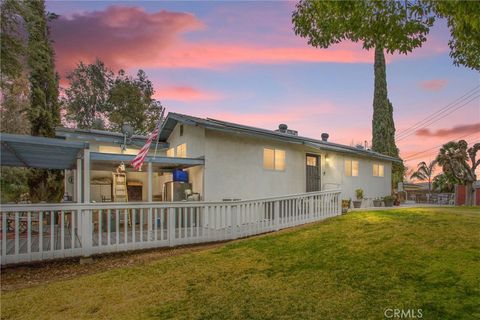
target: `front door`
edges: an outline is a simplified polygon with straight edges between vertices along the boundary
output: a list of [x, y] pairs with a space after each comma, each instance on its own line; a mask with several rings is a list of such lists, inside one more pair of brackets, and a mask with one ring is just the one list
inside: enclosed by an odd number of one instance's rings
[[307, 154], [306, 157], [306, 191], [309, 192], [316, 191], [320, 191], [320, 157], [317, 155]]

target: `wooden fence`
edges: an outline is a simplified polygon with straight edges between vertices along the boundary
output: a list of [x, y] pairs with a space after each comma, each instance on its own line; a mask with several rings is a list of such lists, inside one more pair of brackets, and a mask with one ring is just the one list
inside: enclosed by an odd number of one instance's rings
[[79, 256], [89, 256], [93, 254], [218, 241], [241, 238], [320, 220], [341, 214], [340, 190], [329, 190], [281, 197], [229, 202], [172, 202], [138, 203], [60, 204], [4, 205], [1, 208], [1, 265], [25, 262]]

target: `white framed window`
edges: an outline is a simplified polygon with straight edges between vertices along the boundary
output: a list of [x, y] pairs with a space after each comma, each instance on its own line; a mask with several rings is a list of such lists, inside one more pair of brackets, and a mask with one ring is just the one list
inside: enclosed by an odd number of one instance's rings
[[177, 157], [182, 158], [186, 158], [186, 153], [187, 147], [186, 143], [185, 143], [178, 145], [176, 149], [176, 153]]
[[166, 156], [169, 157], [175, 157], [175, 148], [171, 147], [173, 148], [169, 148], [166, 153]]
[[374, 163], [373, 166], [373, 176], [380, 177], [384, 177], [384, 165], [376, 163]]
[[284, 171], [286, 166], [286, 154], [285, 150], [268, 148], [264, 148], [263, 155], [263, 165], [264, 169], [271, 170]]
[[355, 177], [358, 176], [359, 172], [359, 162], [355, 160], [345, 160], [345, 175], [347, 176], [351, 176]]

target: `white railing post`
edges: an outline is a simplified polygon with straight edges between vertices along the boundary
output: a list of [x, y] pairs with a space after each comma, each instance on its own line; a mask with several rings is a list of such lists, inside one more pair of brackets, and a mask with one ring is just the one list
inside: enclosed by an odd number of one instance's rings
[[83, 255], [87, 257], [91, 255], [92, 251], [92, 240], [93, 236], [92, 219], [92, 211], [88, 209], [84, 210], [80, 210], [81, 214], [82, 225], [82, 229], [81, 231]]
[[337, 192], [335, 198], [336, 196], [337, 204], [337, 215], [341, 215], [342, 213], [342, 202], [340, 198], [340, 192]]
[[[152, 203], [153, 199], [153, 167], [152, 162], [148, 162], [147, 165], [147, 201], [150, 205]], [[147, 242], [151, 241], [152, 219], [152, 209], [151, 205], [148, 209], [148, 213], [147, 232]]]
[[231, 239], [236, 239], [238, 238], [237, 229], [237, 205], [231, 205], [229, 206], [230, 210], [231, 220], [230, 218], [231, 224]]
[[274, 229], [276, 231], [278, 231], [280, 227], [280, 202], [278, 201], [274, 201], [274, 213], [273, 211]]
[[154, 226], [153, 228], [155, 221], [152, 225], [152, 213], [153, 209], [151, 205], [150, 205], [148, 209], [147, 218], [148, 218], [147, 227], [147, 240], [148, 242], [153, 240], [152, 233]]
[[173, 247], [175, 244], [176, 229], [175, 212], [175, 208], [171, 207], [167, 209], [168, 215], [167, 227], [168, 237], [168, 242], [170, 247]]
[[314, 220], [314, 202], [314, 196], [312, 195], [310, 196], [309, 197], [308, 215], [308, 220], [309, 222]]

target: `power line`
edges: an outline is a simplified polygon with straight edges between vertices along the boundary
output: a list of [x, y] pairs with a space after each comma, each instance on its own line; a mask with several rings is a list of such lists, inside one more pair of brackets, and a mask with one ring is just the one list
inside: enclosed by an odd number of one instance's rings
[[[437, 146], [427, 149], [424, 150], [411, 155], [402, 160], [407, 161], [408, 161], [416, 159], [415, 156], [428, 152], [428, 151], [436, 149], [441, 147], [446, 143], [444, 143]], [[463, 139], [470, 136], [477, 134], [478, 134], [478, 132], [474, 132], [466, 135], [461, 136], [451, 140], [451, 141], [456, 140]], [[424, 156], [419, 156], [422, 157]], [[419, 158], [418, 156], [417, 158]]]
[[401, 137], [396, 139], [397, 142], [405, 139], [410, 136], [414, 134], [420, 129], [425, 129], [426, 127], [427, 126], [439, 121], [439, 120], [443, 119], [451, 114], [456, 111], [466, 106], [471, 102], [475, 100], [480, 97], [480, 95], [477, 95], [472, 98], [463, 104], [459, 105], [461, 106], [456, 106], [455, 108], [450, 110], [439, 118], [433, 119], [431, 121], [424, 124], [425, 126], [421, 128], [417, 128], [416, 130], [411, 132], [408, 134], [404, 135]]
[[430, 115], [419, 121], [413, 125], [406, 129], [401, 131], [402, 132], [397, 133], [396, 137], [397, 139], [407, 134], [412, 131], [416, 131], [420, 126], [424, 126], [426, 122], [430, 122], [450, 109], [456, 107], [456, 105], [476, 94], [480, 92], [479, 89], [480, 85], [477, 85], [458, 98], [451, 102], [449, 104]]
[[469, 97], [466, 96], [471, 96], [472, 94], [476, 94], [475, 90], [479, 89], [480, 85], [478, 85], [473, 88], [469, 90], [461, 96], [457, 98], [453, 101], [448, 104], [444, 107], [435, 112], [431, 115], [428, 116], [406, 129], [401, 131], [402, 132], [397, 133], [397, 136], [400, 136], [423, 124], [426, 121], [430, 120], [431, 117], [437, 113], [441, 113], [447, 110], [448, 109], [453, 107], [462, 100], [463, 100]]

